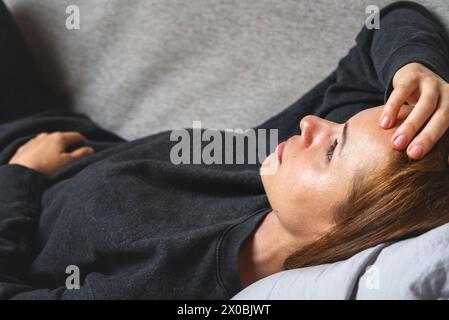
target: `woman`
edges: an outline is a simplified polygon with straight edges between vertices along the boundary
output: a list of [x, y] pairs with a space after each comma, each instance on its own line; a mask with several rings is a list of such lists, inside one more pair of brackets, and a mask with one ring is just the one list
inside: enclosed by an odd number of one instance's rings
[[[440, 26], [423, 7], [409, 3], [398, 3], [381, 10], [381, 30], [362, 30], [357, 38], [357, 44], [326, 79], [291, 106], [257, 128], [278, 129], [281, 145], [261, 165], [278, 167], [274, 174], [259, 176], [260, 165], [174, 165], [170, 160], [170, 131], [129, 142], [99, 127], [84, 115], [50, 109], [53, 98], [36, 75], [23, 82], [19, 70], [28, 73], [34, 69], [3, 7], [1, 24], [8, 24], [10, 44], [3, 60], [8, 82], [1, 88], [11, 93], [1, 105], [8, 120], [0, 126], [0, 179], [2, 186], [0, 197], [0, 297], [20, 299], [37, 298], [66, 299], [166, 299], [228, 299], [253, 282], [281, 270], [339, 261], [378, 243], [414, 236], [449, 221], [448, 117], [449, 97], [448, 42]], [[80, 288], [68, 289], [66, 281], [74, 265], [80, 273]]]

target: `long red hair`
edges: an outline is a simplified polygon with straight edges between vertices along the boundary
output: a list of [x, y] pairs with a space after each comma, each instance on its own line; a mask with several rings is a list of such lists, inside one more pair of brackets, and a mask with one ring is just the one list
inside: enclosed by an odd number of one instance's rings
[[333, 209], [336, 225], [331, 231], [313, 243], [299, 250], [287, 258], [284, 263], [284, 269], [300, 268], [344, 260], [363, 250], [383, 242], [399, 240], [419, 235], [433, 228], [449, 222], [449, 167], [448, 163], [449, 143], [449, 130], [424, 159], [417, 161], [410, 160], [404, 151], [393, 151], [391, 158], [383, 167], [372, 174], [359, 174], [354, 181], [352, 189], [346, 200]]

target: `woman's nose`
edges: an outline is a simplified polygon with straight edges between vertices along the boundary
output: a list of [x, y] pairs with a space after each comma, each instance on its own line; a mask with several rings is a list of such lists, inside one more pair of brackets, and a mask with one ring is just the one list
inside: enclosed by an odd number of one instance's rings
[[299, 124], [302, 138], [303, 138], [304, 142], [307, 146], [312, 143], [314, 138], [322, 135], [329, 136], [333, 130], [335, 126], [338, 126], [338, 124], [331, 122], [313, 115], [309, 115], [304, 117], [303, 117]]
[[301, 130], [301, 135], [304, 135], [305, 132], [310, 130], [313, 125], [313, 124], [315, 121], [314, 116], [309, 115], [304, 117], [303, 117], [299, 124], [300, 132]]
[[308, 115], [310, 116], [307, 116], [303, 117], [299, 124], [302, 139], [303, 147], [306, 148], [310, 145], [312, 144], [313, 138], [313, 132], [316, 125], [316, 120], [314, 119], [318, 117]]

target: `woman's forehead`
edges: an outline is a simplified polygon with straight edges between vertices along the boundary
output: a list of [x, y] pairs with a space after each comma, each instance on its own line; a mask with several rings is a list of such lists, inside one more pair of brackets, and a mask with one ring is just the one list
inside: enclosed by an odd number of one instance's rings
[[379, 118], [382, 112], [382, 107], [374, 107], [360, 112], [350, 119], [347, 130], [347, 146], [349, 153], [348, 159], [352, 157], [353, 161], [350, 162], [356, 162], [360, 165], [367, 165], [371, 163], [373, 164], [386, 161], [390, 153], [394, 150], [391, 141], [392, 136], [398, 126], [388, 129], [381, 128], [379, 124]]

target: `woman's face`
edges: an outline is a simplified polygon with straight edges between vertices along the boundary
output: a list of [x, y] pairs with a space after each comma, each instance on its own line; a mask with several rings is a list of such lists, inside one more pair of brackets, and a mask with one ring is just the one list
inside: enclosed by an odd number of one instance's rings
[[346, 124], [339, 124], [325, 120], [315, 116], [307, 116], [302, 119], [300, 126], [302, 135], [293, 136], [277, 147], [276, 151], [267, 157], [262, 166], [277, 166], [276, 172], [271, 175], [262, 175], [263, 184], [273, 211], [284, 228], [294, 235], [300, 235], [319, 236], [330, 229], [334, 223], [330, 208], [344, 200], [348, 196], [356, 171], [366, 174], [385, 163], [393, 151], [390, 140], [395, 130], [411, 110], [409, 106], [403, 106], [399, 115], [398, 120], [393, 128], [386, 130], [381, 128], [378, 123], [382, 109], [382, 106], [363, 110], [348, 120]]

